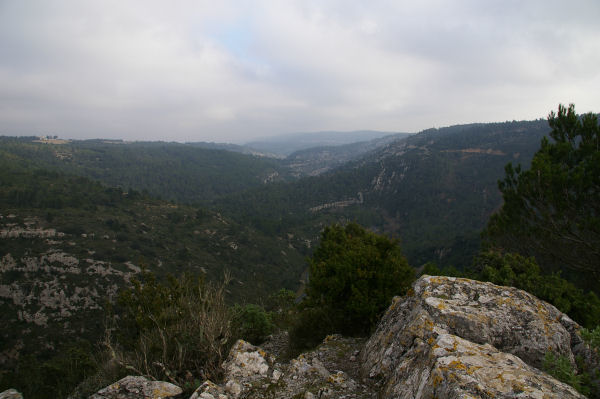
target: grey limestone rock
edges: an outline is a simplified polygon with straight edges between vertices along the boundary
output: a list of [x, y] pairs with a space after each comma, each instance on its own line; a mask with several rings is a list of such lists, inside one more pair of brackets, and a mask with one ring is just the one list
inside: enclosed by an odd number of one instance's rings
[[160, 381], [152, 381], [140, 376], [128, 376], [102, 389], [90, 397], [90, 399], [159, 399], [173, 397], [182, 393], [182, 389], [171, 383]]
[[0, 392], [0, 399], [23, 399], [23, 397], [21, 393], [16, 390], [11, 388], [6, 390], [2, 392]]
[[212, 382], [207, 380], [199, 387], [195, 391], [189, 399], [229, 399], [229, 396], [225, 392], [224, 388], [217, 385]]
[[376, 331], [367, 342], [360, 356], [363, 376], [379, 386], [381, 397], [392, 398], [455, 398], [478, 397], [511, 398], [515, 397], [538, 398], [577, 398], [584, 397], [569, 386], [561, 383], [539, 370], [546, 351], [551, 350], [574, 360], [571, 348], [581, 343], [577, 324], [552, 306], [521, 290], [465, 279], [442, 277], [423, 276], [414, 283], [413, 288], [405, 298], [396, 298], [380, 322]]
[[[350, 339], [336, 335], [327, 337], [323, 343], [313, 351], [302, 354], [287, 363], [277, 363], [275, 357], [261, 349], [241, 340], [235, 344], [223, 366], [225, 371], [225, 382], [219, 386], [202, 385], [195, 393], [193, 399], [205, 398], [203, 399], [264, 398], [278, 399], [291, 398], [336, 398], [359, 399], [375, 398], [377, 394], [358, 382], [348, 373], [358, 374], [358, 363], [355, 355], [362, 345], [362, 340]], [[354, 356], [354, 361], [348, 360]]]

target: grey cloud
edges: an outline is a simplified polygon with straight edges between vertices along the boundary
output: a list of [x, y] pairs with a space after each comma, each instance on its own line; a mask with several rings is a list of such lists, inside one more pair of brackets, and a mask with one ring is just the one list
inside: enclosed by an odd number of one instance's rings
[[275, 2], [265, 0], [245, 1], [87, 1], [65, 0], [35, 1], [4, 0], [0, 2], [0, 134], [52, 133], [72, 137], [114, 137], [144, 139], [242, 141], [255, 137], [298, 131], [374, 129], [405, 132], [454, 123], [543, 117], [560, 102], [575, 102], [581, 110], [600, 110], [600, 100], [595, 96], [600, 86], [600, 28], [597, 24], [600, 8], [598, 1], [458, 1], [431, 0], [418, 2], [301, 1]]

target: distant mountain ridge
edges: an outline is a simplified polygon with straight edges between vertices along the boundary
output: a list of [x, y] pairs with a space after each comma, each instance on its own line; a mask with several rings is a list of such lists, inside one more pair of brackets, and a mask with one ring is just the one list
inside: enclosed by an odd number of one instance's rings
[[280, 159], [284, 156], [276, 154], [257, 150], [248, 146], [229, 143], [203, 142], [185, 142], [186, 145], [208, 149], [217, 150], [224, 150], [249, 155], [257, 156], [262, 157], [277, 158]]
[[397, 133], [370, 140], [341, 145], [333, 146], [312, 147], [307, 149], [297, 151], [289, 155], [284, 159], [283, 163], [290, 168], [295, 176], [315, 176], [333, 169], [353, 160], [359, 159], [368, 153], [396, 141], [401, 140], [412, 135], [405, 133]]
[[287, 156], [297, 151], [304, 150], [309, 148], [331, 146], [338, 146], [342, 145], [368, 141], [391, 135], [398, 134], [397, 132], [387, 132], [368, 130], [349, 131], [348, 132], [336, 131], [327, 131], [307, 133], [299, 133], [272, 137], [253, 141], [245, 143], [245, 146], [261, 151], [272, 153], [282, 156]]

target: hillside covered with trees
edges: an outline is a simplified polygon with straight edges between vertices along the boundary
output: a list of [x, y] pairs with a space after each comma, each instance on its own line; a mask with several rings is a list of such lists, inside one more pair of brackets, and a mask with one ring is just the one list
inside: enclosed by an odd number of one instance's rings
[[216, 149], [207, 149], [196, 145], [160, 142], [130, 142], [103, 140], [65, 141], [55, 144], [32, 137], [15, 138], [7, 137], [0, 137], [0, 159], [29, 169], [33, 168], [51, 170], [85, 177], [99, 181], [111, 187], [119, 187], [126, 191], [130, 189], [146, 192], [152, 196], [183, 203], [203, 203], [227, 194], [262, 185], [272, 181], [278, 181], [290, 178], [286, 168], [282, 167], [277, 160], [263, 157]]
[[499, 208], [502, 201], [496, 182], [503, 176], [504, 167], [509, 161], [528, 165], [541, 140], [549, 131], [547, 121], [463, 125], [425, 131], [410, 137], [398, 140], [329, 172], [287, 183], [281, 182], [224, 197], [214, 204], [217, 209], [243, 223], [249, 223], [270, 234], [289, 230], [315, 241], [321, 229], [331, 222], [356, 221], [370, 228], [401, 239], [406, 254], [411, 264], [421, 265], [429, 261], [460, 267], [469, 262], [479, 246], [479, 235], [493, 211]]
[[[521, 288], [551, 303], [587, 328], [582, 334], [593, 344], [600, 321], [600, 301], [593, 291], [597, 289], [598, 192], [598, 122], [595, 115], [577, 116], [574, 109], [562, 107], [546, 121], [476, 124], [429, 130], [388, 144], [318, 176], [295, 178], [282, 161], [176, 144], [79, 142], [57, 144], [39, 143], [31, 139], [3, 138], [0, 153], [0, 304], [3, 325], [10, 326], [2, 332], [0, 388], [17, 386], [31, 397], [81, 397], [131, 371], [175, 382], [191, 392], [203, 378], [219, 379], [223, 357], [237, 337], [259, 343], [276, 330], [290, 331], [289, 355], [318, 343], [326, 334], [341, 333], [363, 337], [370, 333], [393, 296], [405, 294], [418, 273], [458, 275]], [[565, 370], [572, 383], [593, 396], [593, 369]], [[163, 194], [173, 187], [172, 201], [156, 199], [153, 189]], [[479, 247], [481, 230], [485, 230], [483, 247]], [[556, 358], [547, 370], [559, 367]]]
[[0, 349], [0, 365], [3, 375], [9, 371], [26, 382], [35, 377], [38, 383], [34, 397], [41, 397], [43, 391], [53, 394], [52, 384], [72, 380], [62, 378], [69, 369], [68, 360], [91, 362], [98, 341], [105, 335], [107, 305], [145, 269], [162, 279], [187, 272], [210, 281], [220, 281], [228, 275], [227, 302], [256, 301], [265, 294], [280, 288], [296, 288], [302, 272], [306, 246], [288, 237], [266, 236], [250, 227], [243, 226], [208, 209], [158, 200], [134, 190], [124, 191], [81, 177], [40, 169], [27, 170], [14, 163], [3, 162], [0, 171], [0, 321], [2, 325]]

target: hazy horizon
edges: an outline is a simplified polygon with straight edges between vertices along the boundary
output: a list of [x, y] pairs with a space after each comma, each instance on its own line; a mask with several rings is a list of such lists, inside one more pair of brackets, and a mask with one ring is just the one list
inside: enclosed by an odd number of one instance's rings
[[568, 2], [535, 0], [531, 2], [462, 0], [450, 3], [439, 0], [416, 2], [301, 1], [269, 2], [261, 0], [216, 2], [184, 0], [168, 3], [156, 1], [87, 1], [65, 0], [33, 1], [3, 0], [0, 5], [0, 135], [54, 135], [69, 139], [104, 138], [130, 140], [233, 143], [240, 144], [270, 137], [304, 132], [369, 130], [416, 133], [429, 128], [460, 124], [542, 119], [559, 104], [575, 103], [578, 113], [600, 111], [600, 24], [600, 3], [592, 0]]

